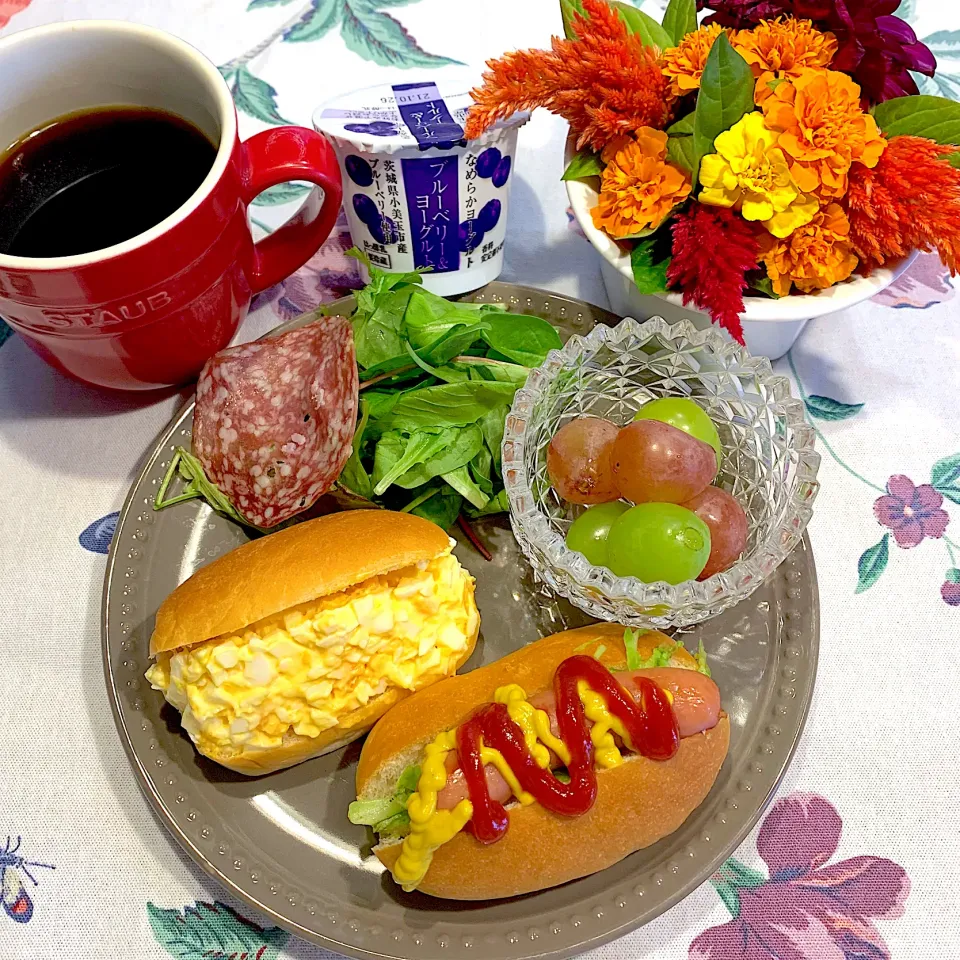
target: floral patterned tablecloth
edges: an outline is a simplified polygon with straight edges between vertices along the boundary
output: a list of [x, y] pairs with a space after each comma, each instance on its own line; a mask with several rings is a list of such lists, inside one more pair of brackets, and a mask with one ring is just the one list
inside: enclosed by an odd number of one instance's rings
[[[872, 960], [960, 957], [960, 833], [957, 718], [960, 701], [960, 438], [956, 410], [960, 346], [952, 281], [934, 256], [921, 256], [906, 276], [869, 304], [811, 323], [778, 370], [791, 377], [820, 439], [823, 487], [811, 529], [823, 596], [820, 674], [810, 719], [793, 765], [759, 827], [716, 876], [656, 922], [593, 953], [591, 957], [720, 960]], [[50, 371], [0, 323], [0, 826], [0, 954], [20, 960], [104, 958], [316, 958], [332, 956], [259, 919], [192, 864], [169, 837], [140, 794], [114, 729], [101, 675], [98, 621], [105, 557], [122, 501], [143, 450], [180, 402], [178, 396], [146, 405], [138, 398], [106, 399]], [[0, 0], [0, 34], [69, 17], [131, 18], [165, 28], [192, 42], [219, 64], [236, 97], [244, 135], [286, 121], [308, 124], [314, 105], [341, 91], [466, 63], [474, 67], [510, 47], [543, 46], [561, 24], [554, 0]], [[504, 277], [605, 303], [594, 253], [572, 227], [560, 179], [564, 124], [540, 114], [521, 132]], [[259, 297], [239, 336], [245, 340], [358, 285], [343, 222], [315, 258], [297, 274]], [[905, 0], [900, 9], [941, 62], [937, 81], [922, 79], [922, 90], [960, 98], [960, 5], [944, 0]], [[262, 196], [252, 214], [257, 229], [267, 232], [288, 216], [301, 190], [287, 185]], [[662, 0], [636, 0], [656, 15]]]

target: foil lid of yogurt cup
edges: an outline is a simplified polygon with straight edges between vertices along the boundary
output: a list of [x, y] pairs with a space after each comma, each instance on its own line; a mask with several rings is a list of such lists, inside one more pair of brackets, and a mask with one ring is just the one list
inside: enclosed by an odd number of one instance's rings
[[[339, 146], [358, 148], [364, 152], [389, 154], [408, 149], [450, 149], [464, 144], [464, 125], [468, 109], [473, 103], [469, 90], [480, 83], [478, 78], [467, 76], [447, 77], [426, 80], [380, 85], [346, 93], [318, 107], [313, 116], [315, 128], [335, 141]], [[506, 129], [521, 125], [529, 119], [529, 112], [519, 112], [495, 124], [472, 143], [479, 145], [498, 140]]]

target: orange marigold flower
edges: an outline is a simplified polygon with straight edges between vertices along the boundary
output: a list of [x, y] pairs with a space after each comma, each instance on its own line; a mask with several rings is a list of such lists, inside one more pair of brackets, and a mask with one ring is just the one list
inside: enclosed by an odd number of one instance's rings
[[661, 54], [661, 69], [670, 82], [670, 95], [675, 98], [699, 89], [703, 70], [710, 51], [716, 39], [724, 30], [720, 25], [710, 25], [687, 34], [676, 47], [669, 48]]
[[498, 120], [519, 111], [543, 107], [567, 120], [580, 146], [588, 145], [598, 150], [617, 137], [648, 126], [663, 127], [670, 118], [669, 83], [660, 70], [656, 48], [645, 47], [638, 35], [629, 33], [614, 8], [601, 0], [583, 0], [583, 7], [589, 18], [575, 14], [573, 24], [576, 40], [553, 37], [551, 51], [536, 50], [512, 52], [498, 60], [488, 61], [483, 85], [471, 91], [474, 102], [467, 117], [464, 136], [473, 140]]
[[873, 117], [861, 109], [860, 88], [846, 75], [837, 71], [805, 68], [792, 81], [780, 83], [762, 105], [768, 127], [779, 132], [778, 145], [787, 156], [792, 178], [802, 193], [815, 193], [822, 198], [842, 197], [846, 191], [848, 170], [855, 161], [869, 167], [875, 166], [886, 145]]
[[819, 211], [811, 222], [795, 230], [789, 237], [779, 240], [771, 235], [760, 233], [760, 261], [765, 265], [774, 290], [780, 296], [786, 296], [794, 285], [802, 292], [807, 293], [826, 288], [848, 278], [856, 267], [858, 260], [852, 249], [849, 221], [842, 207], [833, 202]]
[[811, 20], [789, 17], [762, 21], [755, 28], [738, 31], [731, 37], [731, 43], [750, 65], [757, 80], [755, 102], [759, 105], [771, 95], [770, 81], [796, 78], [804, 68], [828, 67], [832, 61], [837, 49], [837, 40], [833, 34], [822, 32], [814, 28]]
[[691, 190], [690, 176], [666, 160], [667, 133], [646, 127], [638, 131], [636, 137], [622, 137], [608, 145], [603, 151], [601, 159], [606, 164], [602, 175], [598, 206], [591, 211], [595, 226], [617, 239], [632, 237], [659, 226], [674, 207], [687, 198]]
[[853, 246], [861, 261], [861, 270], [867, 272], [915, 249], [928, 252], [935, 249], [952, 274], [956, 275], [960, 261], [960, 170], [951, 166], [945, 157], [960, 150], [953, 146], [938, 145], [932, 140], [909, 136], [897, 136], [890, 140], [882, 157], [874, 168], [856, 167], [851, 170], [848, 192], [844, 200], [850, 222]]

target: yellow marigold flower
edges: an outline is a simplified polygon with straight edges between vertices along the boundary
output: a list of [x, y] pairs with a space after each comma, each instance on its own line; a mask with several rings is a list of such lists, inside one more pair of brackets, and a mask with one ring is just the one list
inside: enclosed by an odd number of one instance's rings
[[816, 30], [810, 20], [790, 18], [763, 21], [756, 28], [738, 31], [731, 39], [731, 43], [750, 65], [756, 79], [755, 102], [760, 106], [772, 93], [770, 81], [796, 78], [804, 68], [829, 67], [837, 50], [837, 41], [834, 35]]
[[859, 263], [850, 243], [850, 225], [846, 214], [839, 204], [831, 203], [816, 214], [812, 221], [796, 230], [788, 238], [778, 240], [768, 236], [760, 236], [760, 259], [765, 265], [774, 290], [780, 296], [786, 296], [794, 285], [802, 292], [808, 293], [829, 287], [848, 278]]
[[781, 83], [763, 104], [767, 126], [779, 132], [778, 145], [788, 157], [791, 176], [801, 190], [825, 198], [841, 197], [847, 192], [847, 174], [853, 161], [873, 168], [887, 146], [873, 117], [861, 110], [860, 87], [845, 74], [830, 70], [803, 69], [792, 81]]
[[714, 140], [717, 153], [704, 156], [700, 167], [700, 181], [704, 188], [699, 195], [699, 202], [739, 209], [745, 220], [761, 222], [773, 236], [784, 237], [813, 218], [819, 206], [817, 198], [802, 194], [791, 178], [786, 158], [776, 144], [778, 135], [767, 128], [760, 113], [754, 112], [746, 115], [729, 130], [722, 133]]
[[691, 189], [691, 181], [686, 173], [666, 160], [667, 133], [648, 127], [641, 127], [635, 137], [619, 137], [604, 148], [601, 158], [604, 163], [598, 206], [591, 211], [595, 226], [617, 239], [633, 237], [659, 226], [675, 205], [686, 199]]
[[670, 92], [675, 98], [699, 89], [703, 69], [714, 42], [723, 30], [719, 24], [702, 27], [686, 35], [676, 47], [669, 48], [662, 53], [660, 63], [662, 72], [670, 82]]

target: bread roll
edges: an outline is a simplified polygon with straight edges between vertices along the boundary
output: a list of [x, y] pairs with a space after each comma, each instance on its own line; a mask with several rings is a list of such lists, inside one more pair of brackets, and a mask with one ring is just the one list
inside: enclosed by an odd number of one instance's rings
[[370, 509], [324, 516], [250, 542], [198, 570], [166, 599], [158, 611], [149, 651], [157, 660], [146, 676], [181, 712], [183, 725], [202, 754], [236, 772], [255, 776], [286, 767], [340, 747], [366, 732], [386, 711], [418, 689], [453, 673], [473, 652], [479, 628], [473, 580], [450, 553], [454, 542], [437, 526], [415, 515]]

